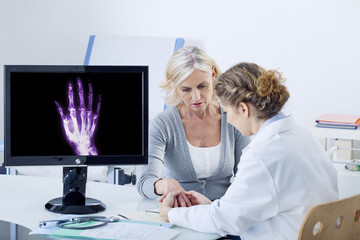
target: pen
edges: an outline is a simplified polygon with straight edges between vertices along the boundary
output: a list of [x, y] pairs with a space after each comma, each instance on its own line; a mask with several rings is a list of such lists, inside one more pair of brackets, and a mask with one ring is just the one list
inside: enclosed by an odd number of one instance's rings
[[149, 210], [145, 210], [145, 212], [151, 213], [155, 213], [160, 214], [160, 212], [158, 211]]
[[119, 216], [127, 220], [131, 220], [131, 219], [123, 215], [119, 214], [116, 214]]

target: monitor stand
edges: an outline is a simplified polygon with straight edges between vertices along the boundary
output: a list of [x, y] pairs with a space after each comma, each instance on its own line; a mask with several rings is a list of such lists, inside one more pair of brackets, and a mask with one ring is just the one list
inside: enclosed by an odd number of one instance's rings
[[85, 197], [87, 176], [87, 167], [63, 167], [63, 197], [56, 198], [49, 201], [45, 206], [46, 209], [52, 212], [63, 214], [87, 214], [100, 212], [105, 210], [105, 204], [98, 200], [91, 198]]

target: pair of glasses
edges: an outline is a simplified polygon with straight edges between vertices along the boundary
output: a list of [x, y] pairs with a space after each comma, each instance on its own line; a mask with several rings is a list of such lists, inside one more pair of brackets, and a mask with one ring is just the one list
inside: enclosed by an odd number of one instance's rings
[[81, 230], [90, 229], [106, 225], [106, 224], [111, 223], [118, 222], [119, 218], [111, 216], [112, 217], [96, 216], [91, 216], [89, 217], [77, 217], [66, 219], [54, 220], [40, 221], [39, 223], [39, 227], [41, 228], [45, 228], [52, 224], [50, 223], [55, 223], [55, 226], [60, 228], [73, 229]]

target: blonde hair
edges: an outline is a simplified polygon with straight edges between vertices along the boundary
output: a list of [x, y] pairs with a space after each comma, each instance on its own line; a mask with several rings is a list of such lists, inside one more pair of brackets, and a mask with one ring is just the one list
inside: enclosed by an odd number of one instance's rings
[[[199, 48], [194, 46], [186, 46], [176, 51], [170, 58], [166, 66], [165, 76], [165, 80], [160, 83], [160, 87], [164, 90], [168, 92], [165, 101], [169, 105], [177, 105], [181, 103], [181, 99], [176, 89], [179, 84], [183, 81], [196, 69], [206, 72], [210, 73], [214, 70], [215, 74], [215, 78], [220, 75], [220, 70], [216, 62], [203, 51]], [[217, 98], [214, 92], [213, 99], [216, 100]]]
[[229, 69], [217, 78], [215, 85], [215, 91], [218, 96], [224, 103], [236, 108], [238, 107], [241, 102], [252, 103], [260, 113], [259, 118], [270, 118], [279, 113], [287, 101], [290, 95], [287, 89], [282, 83], [286, 80], [282, 77], [281, 73], [275, 70], [267, 70], [253, 63], [248, 63], [244, 62], [236, 65]]

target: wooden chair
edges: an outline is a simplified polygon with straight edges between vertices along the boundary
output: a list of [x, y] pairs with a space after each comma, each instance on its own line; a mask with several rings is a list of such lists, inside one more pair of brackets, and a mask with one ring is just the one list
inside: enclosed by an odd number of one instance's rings
[[319, 205], [312, 208], [303, 221], [299, 234], [298, 240], [360, 240], [360, 194], [351, 197]]

